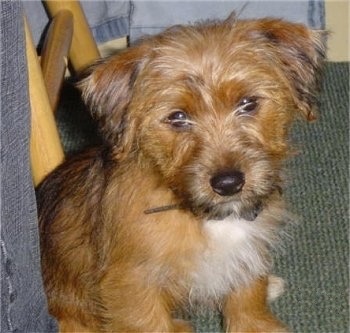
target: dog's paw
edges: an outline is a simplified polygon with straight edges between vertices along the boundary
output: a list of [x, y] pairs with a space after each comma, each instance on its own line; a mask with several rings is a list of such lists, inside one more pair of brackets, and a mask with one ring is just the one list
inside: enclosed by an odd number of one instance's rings
[[268, 278], [267, 297], [268, 301], [271, 302], [275, 300], [281, 296], [284, 293], [285, 289], [285, 282], [283, 278], [273, 275], [269, 275]]

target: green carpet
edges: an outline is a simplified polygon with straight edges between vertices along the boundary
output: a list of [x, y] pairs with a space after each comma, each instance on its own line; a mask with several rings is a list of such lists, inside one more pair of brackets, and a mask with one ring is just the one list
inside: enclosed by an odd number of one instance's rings
[[[348, 267], [349, 263], [349, 176], [349, 63], [328, 63], [326, 68], [322, 93], [320, 97], [320, 118], [314, 123], [309, 124], [299, 121], [293, 129], [292, 136], [294, 144], [301, 153], [288, 163], [286, 195], [290, 204], [291, 210], [299, 216], [299, 223], [289, 229], [290, 238], [286, 240], [283, 251], [276, 254], [275, 272], [287, 281], [287, 292], [273, 304], [274, 312], [289, 325], [294, 332], [326, 333], [349, 332], [349, 305], [348, 301], [349, 285]], [[76, 102], [76, 94], [67, 86], [64, 90], [62, 102], [58, 112], [58, 119], [60, 131], [67, 153], [73, 153], [84, 146], [98, 142], [94, 126], [87, 117], [82, 106]], [[198, 332], [219, 332], [221, 328], [221, 320], [219, 314], [201, 309], [200, 312], [188, 314]]]
[[348, 305], [349, 281], [348, 271], [349, 259], [349, 154], [349, 65], [345, 63], [332, 63], [327, 65], [323, 83], [323, 89], [320, 99], [319, 120], [312, 124], [298, 123], [293, 132], [293, 138], [302, 152], [291, 161], [289, 167], [289, 184], [286, 188], [286, 193], [292, 208], [300, 217], [300, 224], [291, 229], [292, 240], [287, 243], [285, 254], [278, 257], [276, 261], [276, 272], [288, 280], [288, 291], [275, 305], [276, 312], [297, 332], [324, 333], [349, 331], [349, 309]]

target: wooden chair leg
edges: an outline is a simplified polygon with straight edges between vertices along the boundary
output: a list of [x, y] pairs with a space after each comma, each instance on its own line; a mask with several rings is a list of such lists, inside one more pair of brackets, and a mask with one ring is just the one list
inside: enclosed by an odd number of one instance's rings
[[[55, 100], [51, 100], [51, 104], [48, 96], [43, 75], [45, 73], [46, 81], [53, 84], [55, 90], [60, 83], [62, 76], [62, 56], [67, 50], [70, 41], [69, 34], [69, 30], [72, 29], [71, 22], [71, 15], [73, 18], [73, 33], [69, 55], [69, 59], [74, 69], [77, 73], [101, 57], [81, 7], [79, 1], [75, 0], [63, 1], [44, 1], [49, 13], [52, 18], [60, 14], [62, 21], [58, 24], [68, 29], [68, 35], [61, 35], [58, 28], [53, 34], [59, 35], [59, 42], [60, 46], [53, 45], [57, 40], [52, 43], [44, 56], [42, 64], [43, 70], [42, 72], [27, 21], [25, 21], [26, 49], [28, 67], [29, 87], [29, 93], [32, 117], [30, 150], [33, 180], [35, 186], [39, 184], [47, 174], [64, 161], [64, 155], [54, 117], [52, 106], [55, 106]], [[60, 64], [56, 63], [57, 55], [60, 59]], [[65, 13], [62, 20], [62, 12]], [[52, 90], [49, 86], [47, 90]], [[57, 92], [53, 93], [57, 96]]]
[[73, 17], [74, 30], [71, 48], [69, 55], [69, 59], [75, 71], [78, 72], [85, 68], [96, 60], [100, 58], [100, 54], [80, 4], [78, 0], [60, 1], [56, 1], [48, 0], [43, 2], [52, 18], [61, 10], [64, 9], [69, 11], [72, 13]]
[[53, 18], [50, 24], [41, 53], [41, 57], [40, 59], [43, 76], [52, 110], [55, 111], [58, 103], [60, 92], [67, 66], [68, 60], [68, 56], [71, 44], [73, 33], [73, 17], [71, 12], [67, 10], [60, 10]]
[[27, 57], [29, 86], [29, 94], [31, 110], [31, 131], [30, 152], [33, 180], [35, 186], [39, 184], [43, 178], [64, 160], [64, 155], [54, 117], [46, 91], [41, 69], [28, 24], [25, 19], [26, 53]]

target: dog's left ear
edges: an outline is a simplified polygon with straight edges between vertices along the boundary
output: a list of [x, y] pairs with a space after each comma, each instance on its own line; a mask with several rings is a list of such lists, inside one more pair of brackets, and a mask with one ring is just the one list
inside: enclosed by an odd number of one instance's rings
[[137, 77], [143, 62], [147, 56], [147, 45], [145, 43], [130, 48], [121, 53], [99, 61], [86, 70], [77, 86], [81, 89], [83, 99], [89, 108], [92, 116], [97, 122], [102, 137], [106, 144], [110, 145], [118, 158], [125, 155], [132, 147], [135, 129], [135, 125], [132, 121], [129, 112], [129, 106], [132, 96], [132, 90]]
[[327, 32], [312, 30], [303, 25], [275, 19], [256, 20], [257, 24], [251, 26], [250, 37], [263, 39], [272, 50], [277, 53], [279, 64], [286, 76], [290, 84], [294, 98], [297, 107], [307, 120], [311, 121], [316, 119], [316, 114], [315, 110], [317, 102], [317, 97], [320, 87], [320, 78], [325, 58], [326, 43]]

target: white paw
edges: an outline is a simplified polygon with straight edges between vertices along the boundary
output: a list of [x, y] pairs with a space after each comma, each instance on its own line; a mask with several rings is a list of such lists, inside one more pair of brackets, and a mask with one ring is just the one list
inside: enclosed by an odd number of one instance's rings
[[269, 302], [273, 301], [279, 297], [284, 293], [285, 289], [285, 282], [283, 278], [273, 275], [269, 275], [268, 278], [268, 283], [267, 298]]

